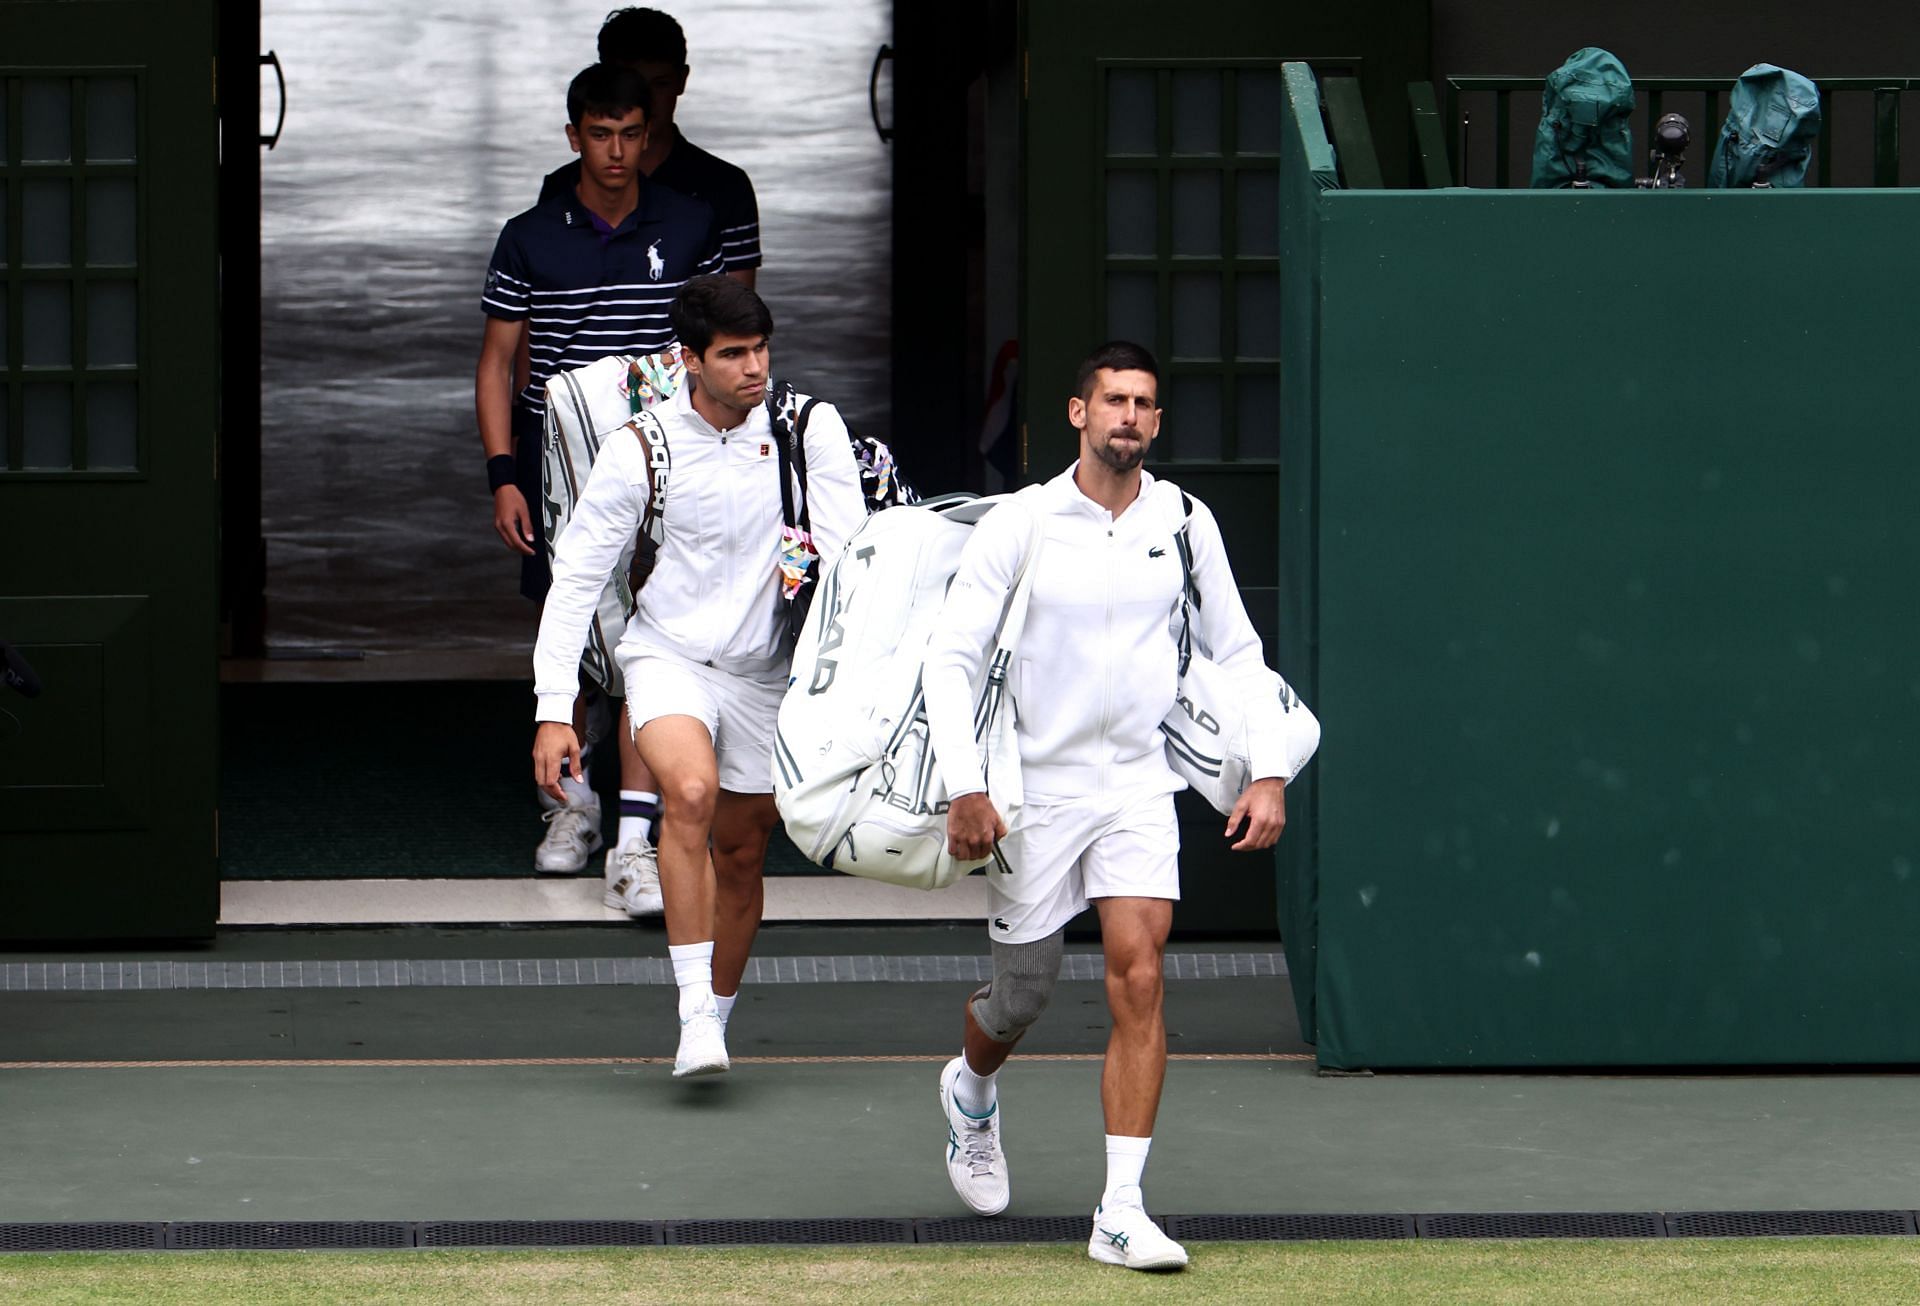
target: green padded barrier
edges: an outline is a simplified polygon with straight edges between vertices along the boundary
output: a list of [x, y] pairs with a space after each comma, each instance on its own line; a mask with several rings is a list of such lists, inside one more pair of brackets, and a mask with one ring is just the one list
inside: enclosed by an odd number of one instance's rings
[[[1304, 63], [1289, 63], [1283, 69], [1288, 118], [1281, 139], [1280, 195], [1281, 375], [1280, 516], [1277, 533], [1281, 591], [1277, 664], [1309, 705], [1317, 707], [1311, 578], [1314, 543], [1314, 452], [1317, 421], [1315, 347], [1317, 333], [1318, 201], [1321, 193], [1338, 187], [1335, 159], [1322, 122], [1314, 74]], [[1288, 824], [1278, 847], [1277, 901], [1280, 930], [1288, 958], [1297, 1012], [1305, 1039], [1314, 1040], [1316, 963], [1315, 790], [1316, 763], [1288, 787]]]
[[1316, 197], [1317, 672], [1310, 698], [1328, 731], [1318, 760], [1317, 1045], [1330, 1068], [1920, 1062], [1920, 584], [1919, 450], [1911, 430], [1920, 191], [1759, 192], [1340, 192]]

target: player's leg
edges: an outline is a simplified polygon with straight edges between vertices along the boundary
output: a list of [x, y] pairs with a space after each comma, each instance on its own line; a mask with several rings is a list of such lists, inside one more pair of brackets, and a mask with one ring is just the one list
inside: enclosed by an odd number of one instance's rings
[[943, 1068], [938, 1089], [947, 1131], [944, 1156], [951, 1184], [965, 1203], [979, 1214], [998, 1214], [1010, 1201], [1009, 1171], [1002, 1144], [998, 1073], [1023, 1035], [1044, 1011], [1059, 975], [1064, 924], [1086, 906], [1076, 861], [1091, 831], [1083, 813], [1070, 805], [1026, 808], [1015, 830], [1000, 842], [1006, 870], [988, 869], [988, 924], [993, 964], [989, 984], [969, 998], [963, 1010], [963, 1052]]
[[1178, 889], [1178, 837], [1170, 794], [1157, 801], [1127, 804], [1085, 857], [1086, 889], [1100, 918], [1111, 1031], [1102, 1074], [1102, 1104], [1106, 1130], [1107, 1180], [1093, 1223], [1088, 1250], [1093, 1259], [1137, 1269], [1174, 1269], [1186, 1264], [1187, 1256], [1146, 1214], [1141, 1185], [1164, 1080], [1167, 1060], [1164, 1009], [1164, 955]]
[[730, 1017], [764, 907], [763, 869], [769, 840], [779, 820], [772, 793], [772, 744], [780, 703], [786, 688], [786, 666], [746, 673], [701, 667], [718, 707], [716, 737], [719, 791], [713, 843], [716, 888], [715, 911], [715, 982], [723, 1028]]
[[770, 837], [779, 819], [771, 793], [738, 793], [722, 787], [716, 803], [712, 849], [716, 888], [714, 919], [714, 987], [723, 1025], [727, 1023], [764, 909], [764, 863]]
[[655, 777], [663, 801], [658, 852], [669, 950], [679, 991], [680, 1040], [673, 1074], [677, 1077], [720, 1073], [729, 1067], [712, 987], [714, 877], [708, 849], [719, 786], [710, 727], [700, 718], [674, 714], [645, 719], [638, 732], [637, 744]]

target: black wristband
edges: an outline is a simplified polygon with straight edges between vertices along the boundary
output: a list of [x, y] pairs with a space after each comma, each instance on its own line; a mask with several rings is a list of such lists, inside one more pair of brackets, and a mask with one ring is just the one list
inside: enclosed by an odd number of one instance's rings
[[516, 458], [510, 454], [500, 454], [488, 458], [486, 465], [490, 492], [497, 492], [501, 487], [516, 484]]

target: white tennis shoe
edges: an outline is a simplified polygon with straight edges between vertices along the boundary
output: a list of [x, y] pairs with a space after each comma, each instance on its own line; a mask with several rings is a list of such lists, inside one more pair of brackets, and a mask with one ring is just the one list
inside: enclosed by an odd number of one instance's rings
[[548, 824], [548, 831], [537, 848], [534, 859], [537, 872], [547, 874], [573, 874], [585, 869], [590, 854], [602, 847], [601, 806], [596, 795], [584, 803], [551, 808], [542, 814], [542, 820]]
[[957, 1057], [946, 1065], [940, 1079], [940, 1101], [948, 1129], [945, 1151], [946, 1168], [954, 1190], [968, 1207], [980, 1215], [996, 1215], [1005, 1210], [1010, 1201], [1010, 1181], [1000, 1141], [1000, 1118], [998, 1102], [985, 1118], [972, 1117], [954, 1100], [953, 1087], [963, 1061]]
[[725, 1044], [724, 1030], [715, 1004], [710, 1000], [691, 1015], [681, 1018], [681, 1031], [673, 1073], [675, 1079], [723, 1073], [729, 1070], [730, 1062]]
[[632, 918], [663, 914], [664, 908], [656, 851], [646, 840], [634, 840], [617, 850], [608, 850], [604, 874], [606, 886], [602, 899], [606, 907], [624, 911]]
[[1187, 1266], [1189, 1257], [1184, 1248], [1167, 1236], [1140, 1205], [1117, 1204], [1110, 1208], [1096, 1207], [1088, 1249], [1090, 1257], [1099, 1262], [1139, 1270], [1171, 1270]]

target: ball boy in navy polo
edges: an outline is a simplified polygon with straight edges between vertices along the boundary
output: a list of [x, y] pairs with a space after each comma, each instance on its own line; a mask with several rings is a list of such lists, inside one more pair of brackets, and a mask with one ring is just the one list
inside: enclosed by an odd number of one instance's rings
[[[709, 204], [650, 183], [636, 164], [647, 145], [651, 92], [644, 79], [630, 68], [599, 62], [580, 73], [569, 87], [567, 141], [581, 157], [578, 181], [505, 224], [487, 273], [483, 304], [487, 319], [476, 379], [476, 408], [494, 502], [493, 527], [508, 548], [521, 555], [523, 595], [543, 601], [550, 583], [541, 512], [533, 511], [541, 491], [544, 385], [554, 375], [610, 355], [658, 353], [675, 338], [667, 310], [687, 280], [721, 271], [719, 228]], [[577, 873], [602, 842], [599, 803], [583, 770], [565, 780], [568, 802], [545, 811], [548, 832], [534, 855], [536, 871]], [[623, 775], [623, 830], [625, 793], [651, 791], [651, 782], [637, 772], [631, 785]], [[525, 338], [528, 351], [516, 388], [516, 356]]]

